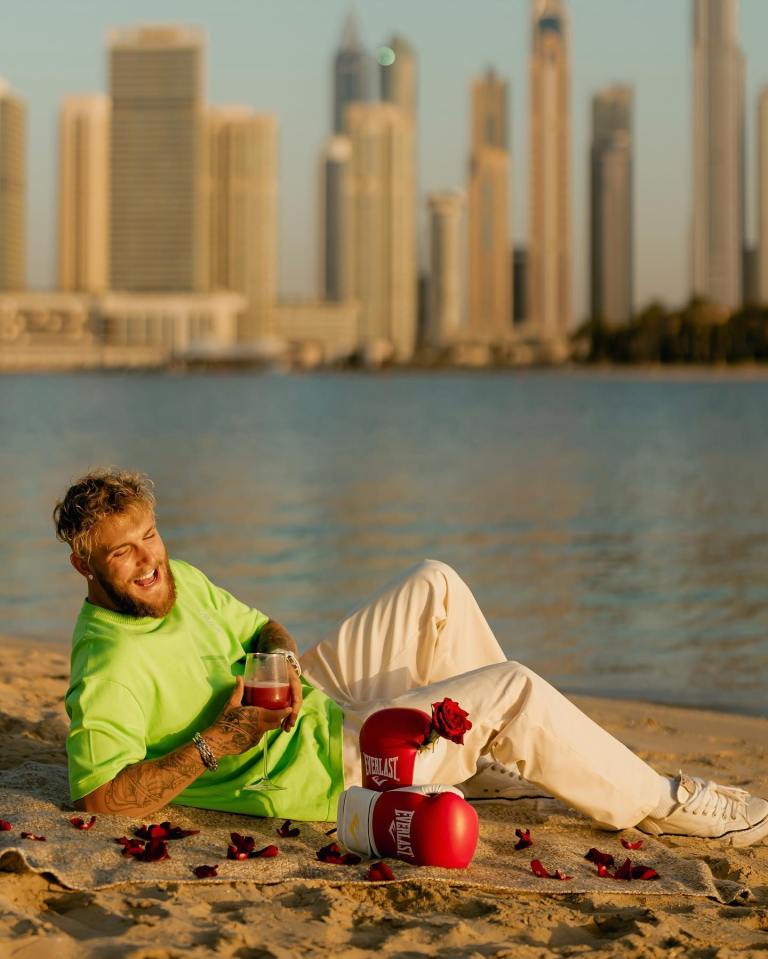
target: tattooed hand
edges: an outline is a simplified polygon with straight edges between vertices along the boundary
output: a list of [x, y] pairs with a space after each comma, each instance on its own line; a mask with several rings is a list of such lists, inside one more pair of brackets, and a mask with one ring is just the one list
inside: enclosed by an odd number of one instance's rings
[[274, 710], [241, 705], [244, 685], [242, 676], [238, 676], [235, 687], [227, 703], [215, 723], [201, 734], [216, 756], [239, 754], [248, 750], [259, 742], [264, 732], [280, 728], [282, 721], [292, 715], [292, 707]]

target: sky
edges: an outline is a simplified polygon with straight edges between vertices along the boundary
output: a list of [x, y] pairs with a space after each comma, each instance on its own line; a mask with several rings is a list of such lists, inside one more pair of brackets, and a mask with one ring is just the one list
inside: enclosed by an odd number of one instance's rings
[[[527, 231], [528, 90], [530, 0], [132, 0], [130, 6], [116, 0], [0, 0], [0, 76], [25, 98], [28, 108], [28, 277], [31, 288], [44, 289], [55, 286], [57, 111], [63, 95], [107, 91], [106, 38], [110, 27], [162, 22], [201, 25], [206, 35], [206, 97], [211, 104], [239, 103], [278, 115], [280, 128], [280, 225], [279, 288], [281, 295], [314, 295], [317, 291], [317, 166], [319, 150], [331, 127], [331, 66], [346, 13], [355, 7], [364, 43], [373, 51], [397, 31], [410, 40], [419, 58], [419, 171], [422, 200], [430, 190], [466, 186], [470, 80], [491, 65], [510, 82], [511, 179], [510, 225], [515, 242], [525, 242]], [[588, 300], [588, 158], [591, 96], [601, 87], [614, 82], [630, 83], [635, 92], [636, 301], [639, 307], [655, 297], [675, 305], [687, 297], [690, 205], [691, 0], [566, 0], [571, 22], [572, 174], [575, 314], [584, 317]], [[755, 233], [754, 132], [758, 90], [768, 82], [768, 0], [741, 0], [740, 33], [747, 62], [748, 238]]]

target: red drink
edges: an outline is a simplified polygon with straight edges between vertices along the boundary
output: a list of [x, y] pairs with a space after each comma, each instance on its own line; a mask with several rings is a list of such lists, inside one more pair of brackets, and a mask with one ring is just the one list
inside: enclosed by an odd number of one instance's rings
[[277, 710], [290, 706], [292, 701], [290, 685], [273, 681], [263, 681], [259, 682], [246, 683], [244, 689], [243, 704], [245, 705]]

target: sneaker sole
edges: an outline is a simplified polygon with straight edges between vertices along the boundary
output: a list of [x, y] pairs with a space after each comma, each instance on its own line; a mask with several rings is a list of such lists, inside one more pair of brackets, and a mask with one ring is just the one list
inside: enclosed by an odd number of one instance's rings
[[718, 836], [698, 836], [688, 833], [662, 832], [655, 823], [642, 823], [635, 826], [635, 828], [654, 836], [671, 836], [703, 839], [711, 841], [719, 841], [734, 847], [745, 847], [753, 844], [768, 836], [768, 815], [764, 819], [747, 829], [730, 831]]

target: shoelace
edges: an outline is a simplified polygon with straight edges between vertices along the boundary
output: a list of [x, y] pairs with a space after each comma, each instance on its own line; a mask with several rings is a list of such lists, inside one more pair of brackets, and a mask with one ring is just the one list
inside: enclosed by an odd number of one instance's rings
[[691, 814], [709, 816], [725, 820], [734, 820], [739, 813], [745, 813], [749, 793], [736, 787], [729, 787], [710, 781], [705, 781], [697, 777], [685, 777], [684, 785], [689, 781], [693, 782], [695, 788], [694, 793], [682, 805], [685, 810]]

